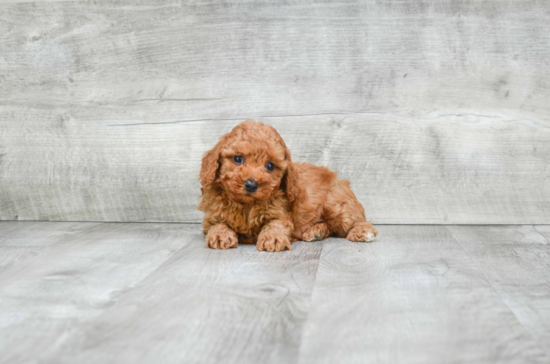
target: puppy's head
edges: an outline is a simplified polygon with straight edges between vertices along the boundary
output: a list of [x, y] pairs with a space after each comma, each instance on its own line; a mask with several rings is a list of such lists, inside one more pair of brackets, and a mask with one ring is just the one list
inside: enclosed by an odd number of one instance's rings
[[220, 184], [227, 193], [233, 200], [246, 204], [252, 204], [259, 200], [267, 200], [282, 187], [291, 201], [294, 197], [293, 189], [294, 174], [292, 169], [290, 153], [281, 137], [273, 127], [251, 120], [247, 120], [235, 127], [230, 133], [223, 135], [217, 145], [204, 155], [200, 174], [201, 185], [205, 187], [215, 182]]

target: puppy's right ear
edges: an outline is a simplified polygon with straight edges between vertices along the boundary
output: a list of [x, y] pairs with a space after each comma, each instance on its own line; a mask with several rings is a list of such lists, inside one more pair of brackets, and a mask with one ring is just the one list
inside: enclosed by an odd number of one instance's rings
[[216, 178], [219, 166], [219, 161], [221, 149], [222, 141], [221, 141], [211, 150], [205, 153], [202, 159], [202, 163], [199, 177], [202, 186], [205, 187], [213, 183]]

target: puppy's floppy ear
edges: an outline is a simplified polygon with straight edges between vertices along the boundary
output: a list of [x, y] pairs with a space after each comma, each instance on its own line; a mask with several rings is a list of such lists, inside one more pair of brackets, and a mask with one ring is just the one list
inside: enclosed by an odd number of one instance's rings
[[205, 187], [213, 183], [216, 178], [219, 166], [219, 162], [220, 154], [224, 140], [223, 136], [215, 147], [205, 153], [202, 159], [202, 163], [199, 177], [201, 182], [201, 186]]
[[284, 190], [289, 201], [292, 202], [296, 199], [299, 192], [298, 185], [297, 176], [291, 159], [291, 155], [289, 150], [285, 146], [285, 158], [288, 164], [284, 178]]

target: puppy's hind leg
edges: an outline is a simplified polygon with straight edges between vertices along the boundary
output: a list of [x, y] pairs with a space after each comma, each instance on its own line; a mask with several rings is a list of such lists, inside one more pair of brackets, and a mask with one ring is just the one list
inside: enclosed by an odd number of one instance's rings
[[327, 222], [331, 232], [340, 237], [346, 237], [348, 240], [356, 242], [372, 242], [378, 233], [372, 224], [366, 221], [365, 212], [363, 207], [351, 189], [348, 180], [339, 180], [336, 185], [331, 188], [328, 193], [324, 209], [324, 217]]

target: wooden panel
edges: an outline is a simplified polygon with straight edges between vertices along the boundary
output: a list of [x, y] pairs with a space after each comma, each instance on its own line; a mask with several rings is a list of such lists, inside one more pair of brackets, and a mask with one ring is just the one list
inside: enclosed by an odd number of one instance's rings
[[379, 243], [359, 244], [333, 239], [325, 242], [320, 262], [307, 323], [304, 329], [300, 363], [402, 363], [505, 363], [548, 362], [548, 358], [495, 291], [482, 272], [443, 226], [384, 226], [380, 228]]
[[2, 3], [0, 9], [0, 219], [94, 221], [201, 221], [197, 210], [199, 158], [221, 134], [245, 118], [258, 118], [275, 123], [290, 144], [297, 159], [330, 165], [350, 180], [375, 223], [548, 223], [550, 219], [549, 153], [550, 134], [550, 33], [547, 29], [550, 12], [550, 3], [538, 1], [403, 1], [327, 2], [216, 2], [127, 1]]
[[[71, 227], [50, 223], [28, 223], [30, 230], [20, 222], [17, 230], [20, 236], [14, 232], [8, 237], [0, 236], [0, 343], [0, 363], [38, 362], [55, 353], [59, 346], [74, 335], [79, 325], [90, 321], [117, 302], [120, 296], [140, 282], [198, 235], [198, 227], [172, 224], [161, 225], [155, 224], [132, 225], [124, 224], [79, 224]], [[28, 232], [42, 230], [42, 236]], [[53, 234], [58, 236], [57, 242], [52, 242]], [[63, 229], [66, 233], [60, 234]]]
[[[338, 171], [341, 177], [351, 180], [353, 189], [367, 210], [367, 216], [376, 223], [475, 223], [496, 224], [550, 221], [550, 128], [524, 120], [514, 120], [504, 116], [455, 116], [434, 114], [425, 118], [357, 114], [262, 119], [279, 129], [293, 153], [294, 159], [328, 166]], [[28, 119], [29, 128], [43, 131], [35, 134], [28, 134], [18, 127], [3, 136], [9, 152], [4, 159], [0, 213], [2, 219], [125, 221], [201, 221], [202, 215], [196, 208], [199, 192], [198, 176], [201, 154], [215, 144], [219, 136], [232, 128], [237, 121], [208, 121], [150, 125], [114, 124], [115, 113], [76, 108], [72, 113], [73, 120], [64, 124], [62, 134], [54, 133], [55, 113], [48, 110], [49, 119]], [[44, 139], [44, 134], [50, 135], [51, 142]]]
[[38, 248], [43, 248], [59, 242], [63, 240], [71, 240], [78, 239], [88, 232], [93, 232], [97, 227], [99, 223], [65, 222], [48, 223], [42, 222], [5, 222], [0, 222], [0, 286], [2, 281], [8, 281], [19, 274], [19, 267], [26, 267], [26, 261], [36, 259], [36, 255], [40, 255]]
[[[261, 115], [299, 115], [324, 113], [461, 108], [482, 109], [524, 109], [548, 116], [550, 36], [547, 30], [550, 4], [539, 1], [426, 1], [419, 5], [417, 1], [324, 1], [291, 3], [281, 0], [258, 3], [241, 1], [182, 1], [140, 1], [52, 2], [1, 5], [3, 20], [1, 27], [3, 85], [0, 96], [11, 104], [31, 103], [45, 106], [83, 104], [99, 108], [109, 108], [140, 105], [143, 110], [161, 107], [172, 111], [173, 120], [243, 118]], [[142, 121], [153, 122], [166, 121], [144, 114]]]
[[[132, 231], [127, 226], [92, 244], [88, 241], [93, 235], [73, 245], [60, 259], [63, 263], [54, 263], [42, 255], [43, 267], [33, 266], [31, 271], [12, 281], [9, 296], [3, 291], [1, 298], [3, 317], [17, 314], [22, 322], [6, 328], [2, 334], [14, 339], [33, 329], [34, 334], [18, 345], [17, 349], [7, 350], [9, 359], [40, 359], [47, 362], [116, 362], [125, 363], [146, 362], [181, 363], [296, 363], [302, 325], [306, 318], [322, 243], [295, 243], [292, 251], [279, 254], [259, 253], [254, 245], [241, 246], [228, 252], [206, 249], [199, 225], [195, 225], [193, 239], [177, 239], [171, 234], [179, 229], [177, 224], [159, 230], [155, 225], [155, 234], [149, 233], [153, 228], [145, 224], [133, 224]], [[49, 321], [54, 315], [61, 324], [55, 325]], [[38, 330], [47, 324], [54, 326], [46, 331]], [[187, 246], [171, 255], [176, 246]], [[162, 243], [160, 239], [172, 242], [169, 247]], [[154, 258], [164, 256], [162, 265]], [[0, 340], [7, 347], [12, 341]], [[17, 286], [17, 300], [11, 297], [14, 293]], [[45, 300], [46, 288], [50, 300]], [[52, 347], [40, 350], [49, 343]], [[142, 281], [144, 275], [150, 273], [149, 277]], [[42, 284], [38, 292], [32, 291]], [[40, 340], [39, 348], [33, 345]], [[132, 251], [130, 256], [123, 255]]]
[[[292, 251], [275, 254], [259, 252], [251, 244], [227, 251], [206, 250], [199, 224], [126, 224], [2, 222], [0, 226], [0, 363], [34, 362], [47, 363], [147, 363], [315, 363], [319, 362], [366, 363], [548, 363], [548, 242], [530, 226], [462, 227], [446, 226], [382, 226], [377, 241], [371, 244], [351, 243], [343, 239], [330, 239], [323, 242], [294, 244]], [[539, 230], [549, 232], [546, 226], [536, 226]]]
[[538, 226], [533, 227], [544, 236], [547, 238], [549, 245], [550, 243], [550, 225], [536, 225]]
[[550, 245], [548, 239], [542, 236], [531, 226], [498, 227], [480, 226], [448, 226], [449, 231], [472, 259], [503, 300], [511, 309], [519, 321], [540, 344], [550, 359]]
[[17, 248], [26, 247], [45, 247], [57, 243], [61, 240], [70, 239], [78, 239], [79, 235], [91, 229], [98, 227], [100, 223], [66, 222], [61, 222], [54, 224], [50, 224], [42, 222], [27, 222], [4, 221], [0, 223], [0, 247], [13, 247]]

